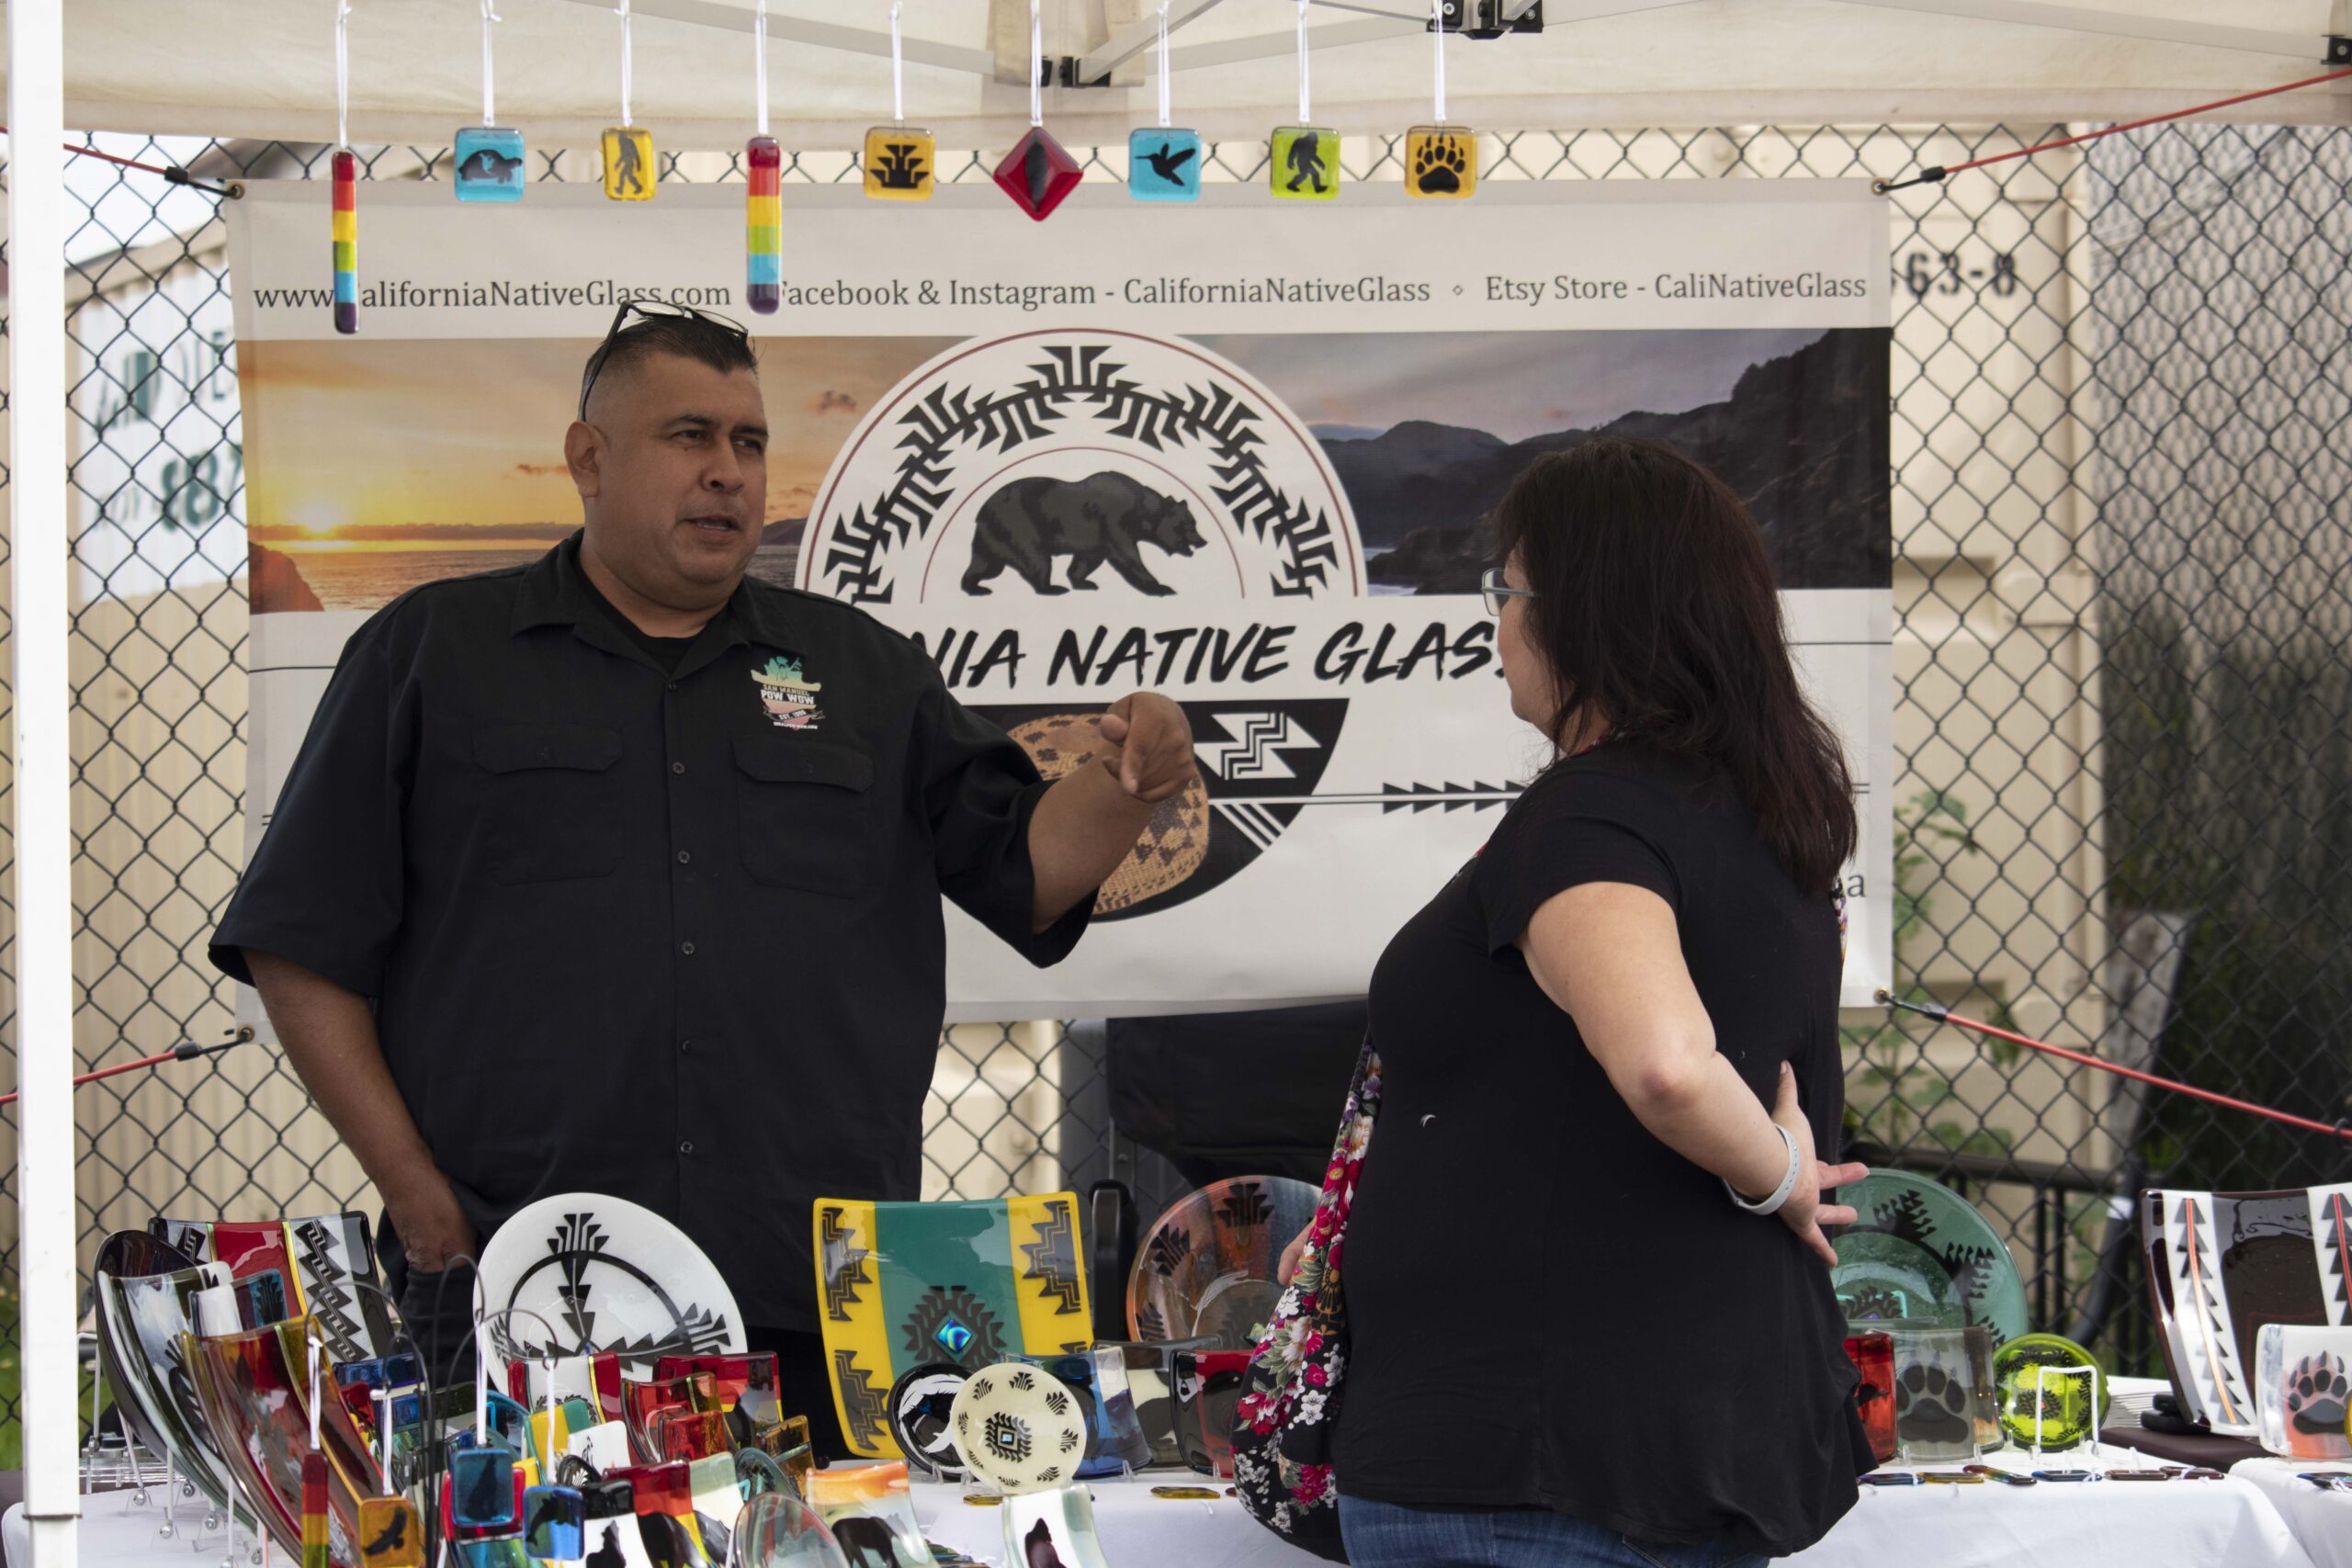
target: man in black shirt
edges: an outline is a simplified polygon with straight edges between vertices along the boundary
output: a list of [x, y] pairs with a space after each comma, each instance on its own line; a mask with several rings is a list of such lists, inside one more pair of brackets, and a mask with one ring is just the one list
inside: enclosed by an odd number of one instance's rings
[[[1035, 964], [1057, 962], [1079, 940], [1099, 885], [1193, 771], [1190, 731], [1176, 704], [1149, 693], [1123, 698], [1100, 722], [1110, 757], [1046, 786], [1019, 746], [956, 702], [916, 645], [848, 605], [746, 578], [765, 513], [765, 420], [752, 351], [741, 329], [698, 314], [645, 313], [592, 357], [564, 451], [586, 514], [583, 529], [530, 566], [425, 585], [389, 605], [351, 637], [211, 953], [220, 968], [256, 985], [290, 1061], [380, 1191], [406, 1316], [430, 1319], [441, 1271], [529, 1201], [570, 1190], [616, 1193], [673, 1219], [721, 1266], [755, 1341], [781, 1351], [789, 1404], [831, 1426], [813, 1303], [809, 1213], [816, 1196], [918, 1197], [922, 1115], [944, 1005], [943, 892]], [[448, 1278], [444, 1314], [470, 1308], [471, 1281]]]

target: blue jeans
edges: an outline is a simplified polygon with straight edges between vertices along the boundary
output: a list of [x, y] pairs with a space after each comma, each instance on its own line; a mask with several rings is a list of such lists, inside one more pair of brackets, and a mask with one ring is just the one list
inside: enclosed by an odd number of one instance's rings
[[1726, 1537], [1694, 1545], [1638, 1544], [1612, 1530], [1568, 1516], [1542, 1511], [1455, 1512], [1414, 1508], [1341, 1495], [1338, 1506], [1346, 1547], [1352, 1568], [1757, 1568], [1767, 1561], [1761, 1554], [1745, 1553]]

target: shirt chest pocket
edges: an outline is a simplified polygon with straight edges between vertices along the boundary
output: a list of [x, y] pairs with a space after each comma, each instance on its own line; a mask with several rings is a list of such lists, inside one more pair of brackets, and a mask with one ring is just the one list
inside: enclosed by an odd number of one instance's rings
[[485, 868], [491, 881], [507, 885], [608, 876], [616, 869], [621, 856], [620, 736], [615, 731], [592, 727], [500, 726], [477, 731], [473, 753], [483, 784]]
[[735, 739], [738, 846], [744, 869], [755, 882], [840, 897], [855, 894], [867, 880], [876, 830], [871, 786], [876, 773], [871, 757], [861, 751], [797, 736], [778, 735]]

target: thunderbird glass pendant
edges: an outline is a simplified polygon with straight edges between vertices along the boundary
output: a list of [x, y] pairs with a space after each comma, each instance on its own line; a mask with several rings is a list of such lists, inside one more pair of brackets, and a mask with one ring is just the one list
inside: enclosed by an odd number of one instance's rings
[[1169, 0], [1158, 0], [1158, 69], [1159, 109], [1157, 129], [1140, 128], [1131, 132], [1129, 141], [1128, 190], [1131, 199], [1153, 202], [1194, 202], [1199, 197], [1203, 174], [1202, 142], [1196, 130], [1171, 127], [1168, 22]]
[[1444, 0], [1430, 0], [1434, 59], [1433, 124], [1415, 126], [1408, 131], [1405, 147], [1405, 180], [1408, 196], [1424, 198], [1464, 199], [1475, 194], [1477, 179], [1477, 144], [1475, 130], [1446, 124]]
[[655, 193], [656, 176], [653, 148], [650, 131], [634, 127], [630, 109], [632, 58], [631, 0], [618, 0], [616, 9], [622, 22], [620, 80], [620, 124], [605, 129], [601, 140], [604, 192], [609, 199], [626, 201], [651, 200]]
[[893, 0], [890, 9], [894, 118], [892, 126], [870, 128], [865, 136], [862, 161], [864, 194], [875, 199], [899, 201], [926, 201], [933, 194], [936, 156], [934, 140], [928, 131], [911, 129], [905, 124], [902, 49], [900, 32], [901, 0]]
[[1083, 178], [1076, 161], [1044, 130], [1042, 120], [1042, 41], [1039, 0], [1031, 0], [1031, 128], [992, 172], [996, 182], [1033, 220], [1042, 221], [1053, 212]]
[[453, 186], [458, 200], [472, 202], [514, 202], [523, 198], [526, 182], [524, 137], [518, 130], [496, 128], [494, 109], [493, 25], [503, 19], [493, 10], [493, 0], [481, 0], [481, 80], [483, 109], [481, 125], [458, 129], [454, 139]]
[[1299, 124], [1276, 128], [1271, 139], [1268, 172], [1270, 193], [1283, 200], [1336, 200], [1340, 175], [1339, 138], [1335, 130], [1311, 125], [1308, 39], [1308, 0], [1298, 0], [1296, 24]]

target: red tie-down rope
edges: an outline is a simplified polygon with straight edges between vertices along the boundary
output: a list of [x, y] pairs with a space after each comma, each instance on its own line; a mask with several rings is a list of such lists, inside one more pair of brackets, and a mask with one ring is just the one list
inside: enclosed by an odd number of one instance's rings
[[[71, 1083], [76, 1087], [95, 1081], [155, 1066], [167, 1062], [190, 1060], [229, 1050], [254, 1039], [253, 1028], [242, 1026], [232, 1032], [232, 1037], [221, 1043], [211, 1044], [183, 1042], [161, 1053], [75, 1077]], [[15, 1103], [19, 1100], [21, 1091], [11, 1091], [0, 1097], [0, 1106]]]
[[[208, 184], [181, 166], [152, 164], [102, 152], [95, 147], [69, 143], [62, 144], [67, 153], [96, 158], [119, 166], [161, 175], [170, 183], [186, 186], [208, 194], [235, 198], [243, 196], [243, 183], [232, 183], [225, 186]], [[7, 126], [0, 125], [0, 136], [8, 134]]]
[[1897, 181], [1873, 180], [1873, 193], [1883, 194], [1924, 184], [1940, 183], [1951, 175], [2066, 147], [2119, 133], [2350, 77], [2352, 69], [2346, 69], [2187, 108], [1960, 164], [1928, 167], [1914, 176]]
[[1873, 993], [1876, 1000], [1887, 1007], [1918, 1013], [1934, 1020], [2008, 1042], [2074, 1063], [2307, 1131], [2352, 1140], [2352, 1126], [2341, 1120], [2330, 1125], [2150, 1074], [1958, 1015], [1939, 1004], [1901, 1000], [1882, 987]]

